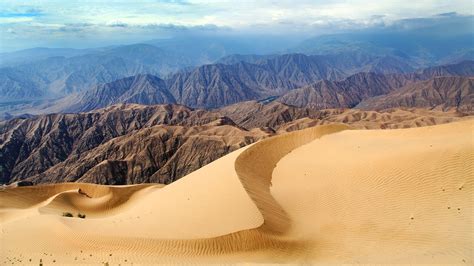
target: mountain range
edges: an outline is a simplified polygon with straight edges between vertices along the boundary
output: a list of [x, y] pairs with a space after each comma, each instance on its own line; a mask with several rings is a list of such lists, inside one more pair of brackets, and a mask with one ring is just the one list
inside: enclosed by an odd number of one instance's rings
[[[105, 184], [128, 184], [152, 182], [168, 184], [234, 150], [264, 138], [285, 132], [328, 123], [345, 123], [357, 128], [395, 128], [430, 125], [463, 119], [473, 115], [474, 81], [474, 63], [468, 40], [463, 35], [448, 49], [425, 43], [433, 40], [394, 34], [402, 39], [392, 43], [379, 36], [356, 33], [323, 36], [309, 39], [287, 50], [281, 42], [272, 48], [271, 43], [242, 41], [230, 38], [215, 39], [205, 38], [154, 40], [147, 43], [87, 49], [32, 49], [2, 55], [0, 66], [0, 184], [28, 181], [35, 184], [62, 182], [87, 182]], [[412, 38], [410, 43], [402, 43], [404, 38]]]
[[[38, 183], [51, 182], [57, 180], [117, 184], [151, 182], [168, 183], [233, 150], [257, 140], [261, 134], [244, 131], [238, 127], [231, 121], [222, 117], [216, 113], [190, 109], [186, 107], [173, 105], [149, 106], [119, 105], [88, 113], [76, 114], [52, 114], [24, 120], [20, 119], [10, 120], [0, 126], [0, 145], [1, 179], [2, 183], [30, 178]], [[103, 174], [99, 175], [91, 174], [107, 167], [109, 175]]]
[[397, 128], [430, 125], [463, 119], [463, 114], [456, 112], [439, 112], [423, 110], [390, 110], [381, 112], [350, 109], [333, 109], [319, 110], [289, 106], [278, 102], [262, 103], [251, 101], [235, 104], [211, 111], [190, 108], [178, 105], [151, 105], [121, 104], [89, 112], [72, 114], [53, 114], [41, 115], [28, 118], [18, 118], [0, 122], [0, 183], [7, 184], [26, 180], [35, 184], [66, 182], [86, 182], [104, 184], [130, 184], [151, 182], [168, 184], [220, 157], [232, 151], [266, 137], [286, 132], [322, 124], [335, 123], [346, 123], [358, 128]]
[[95, 85], [88, 89], [30, 109], [24, 108], [16, 111], [17, 114], [26, 113], [84, 112], [119, 103], [158, 104], [171, 104], [176, 103], [195, 108], [216, 108], [248, 100], [261, 100], [269, 98], [291, 105], [320, 109], [331, 108], [350, 108], [369, 98], [386, 94], [398, 89], [412, 82], [427, 80], [437, 77], [454, 76], [474, 76], [474, 61], [465, 61], [455, 64], [431, 67], [408, 73], [359, 72], [349, 76], [354, 65], [350, 63], [346, 69], [335, 68], [325, 56], [308, 56], [300, 54], [286, 54], [258, 60], [253, 63], [242, 61], [232, 64], [219, 63], [200, 66], [188, 71], [180, 71], [164, 79], [148, 74], [141, 74], [120, 79], [107, 83]]
[[[464, 61], [458, 64], [433, 67], [406, 74], [391, 74], [359, 73], [339, 81], [331, 81], [323, 80], [302, 88], [292, 90], [278, 98], [277, 100], [290, 105], [320, 109], [329, 108], [361, 108], [377, 110], [394, 107], [417, 107], [432, 108], [444, 103], [444, 108], [455, 108], [470, 113], [472, 103], [471, 99], [474, 95], [472, 87], [471, 78], [474, 74], [474, 61]], [[395, 100], [395, 96], [400, 97], [412, 97], [410, 104], [389, 105], [385, 102], [387, 98]], [[428, 94], [428, 91], [444, 91], [444, 96], [435, 97], [434, 93]], [[408, 95], [408, 91], [413, 92]]]
[[234, 36], [193, 36], [154, 40], [136, 44], [111, 46], [85, 49], [54, 48], [35, 48], [9, 53], [0, 53], [0, 103], [45, 99], [55, 99], [86, 90], [96, 85], [139, 74], [150, 74], [165, 79], [178, 72], [207, 64], [221, 64], [232, 65], [243, 62], [259, 65], [263, 61], [287, 54], [304, 54], [321, 64], [327, 64], [334, 69], [333, 78], [346, 77], [359, 72], [392, 73], [410, 73], [418, 69], [435, 65], [455, 63], [474, 59], [472, 47], [472, 34], [462, 32], [455, 34], [451, 32], [440, 37], [435, 29], [429, 29], [423, 34], [409, 30], [395, 30], [384, 34], [364, 31], [347, 34], [324, 35], [308, 39], [301, 42], [288, 38], [265, 36], [241, 38]]
[[429, 80], [411, 83], [399, 89], [378, 97], [370, 98], [358, 103], [357, 108], [373, 110], [378, 110], [391, 108], [410, 107], [415, 106], [421, 108], [437, 108], [443, 110], [454, 108], [460, 112], [468, 114], [473, 114], [474, 98], [474, 78], [470, 77], [464, 77], [455, 76], [451, 77], [436, 77]]
[[[343, 72], [319, 61], [319, 59], [297, 54], [280, 56], [253, 64], [244, 62], [228, 65], [219, 64], [205, 65], [188, 72], [177, 73], [167, 80], [163, 80], [153, 75], [139, 75], [96, 86], [77, 95], [66, 97], [54, 105], [57, 112], [83, 112], [119, 103], [158, 104], [177, 103], [194, 108], [216, 108], [244, 101], [272, 98], [285, 104], [318, 109], [335, 108], [351, 108], [356, 106], [364, 100], [393, 92], [409, 84], [435, 78], [442, 79], [452, 76], [474, 76], [474, 61], [465, 61], [458, 64], [427, 68], [416, 72], [403, 74], [384, 74], [368, 72], [356, 73], [342, 80]], [[453, 86], [445, 89], [457, 91], [461, 88]], [[415, 104], [411, 107], [428, 107]], [[466, 97], [470, 97], [473, 92], [467, 92]]]

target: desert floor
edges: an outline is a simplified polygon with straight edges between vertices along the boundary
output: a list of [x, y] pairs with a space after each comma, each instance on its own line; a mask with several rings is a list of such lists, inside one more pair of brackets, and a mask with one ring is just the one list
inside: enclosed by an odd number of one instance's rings
[[[327, 125], [310, 128], [270, 138], [238, 150], [169, 185], [104, 186], [73, 183], [29, 187], [5, 188], [0, 191], [0, 262], [4, 264], [68, 264], [72, 263], [117, 265], [167, 263], [424, 263], [473, 264], [474, 119], [441, 125], [417, 128], [388, 130], [352, 130], [346, 125]], [[70, 212], [75, 217], [63, 217], [63, 212]], [[76, 217], [78, 213], [87, 215], [84, 219]]]

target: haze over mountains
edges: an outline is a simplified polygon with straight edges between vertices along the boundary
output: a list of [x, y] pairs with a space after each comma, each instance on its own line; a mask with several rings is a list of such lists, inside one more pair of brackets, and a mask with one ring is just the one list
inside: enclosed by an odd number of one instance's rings
[[[418, 34], [418, 31], [411, 29], [406, 30], [395, 29], [385, 33], [365, 31], [318, 36], [298, 43], [289, 39], [267, 36], [258, 38], [252, 37], [193, 36], [151, 41], [137, 44], [86, 49], [54, 49], [40, 48], [1, 54], [0, 67], [0, 102], [38, 99], [43, 98], [56, 98], [88, 89], [96, 85], [139, 74], [148, 74], [155, 75], [163, 79], [181, 70], [213, 63], [235, 64], [243, 61], [249, 63], [258, 64], [262, 61], [272, 59], [276, 55], [293, 54], [318, 55], [320, 64], [328, 64], [337, 71], [342, 71], [346, 76], [360, 72], [393, 73], [405, 73], [435, 65], [455, 63], [473, 59], [473, 32], [447, 33], [441, 37], [437, 35], [437, 28], [424, 29], [425, 34]], [[341, 73], [334, 73], [332, 78], [340, 78]]]
[[[403, 73], [385, 74], [370, 72], [360, 72], [349, 76], [344, 71], [332, 66], [318, 56], [307, 56], [300, 54], [289, 54], [262, 60], [255, 63], [240, 62], [233, 64], [213, 64], [201, 66], [190, 71], [182, 71], [164, 80], [152, 75], [138, 75], [95, 86], [78, 94], [71, 95], [37, 109], [38, 113], [59, 112], [84, 112], [119, 103], [160, 104], [176, 103], [195, 108], [217, 108], [242, 101], [270, 99], [301, 107], [309, 107], [317, 109], [336, 108], [352, 108], [367, 99], [389, 93], [415, 82], [437, 78], [444, 79], [450, 76], [468, 77], [474, 75], [474, 61], [466, 61], [456, 64], [425, 68], [412, 73]], [[462, 88], [446, 82], [444, 90], [458, 91]], [[450, 95], [445, 97], [472, 97], [472, 90], [466, 90], [461, 96]], [[433, 107], [435, 106], [419, 105], [420, 101], [427, 101], [421, 98], [408, 107]], [[445, 107], [460, 107], [453, 101]], [[465, 99], [458, 104], [465, 105], [469, 103]], [[417, 96], [423, 98], [423, 93]]]
[[[439, 76], [472, 76], [474, 72], [474, 61], [464, 61], [456, 64], [431, 67], [410, 73], [404, 72], [377, 71], [352, 74], [355, 68], [367, 67], [356, 61], [346, 65], [339, 63], [343, 59], [333, 56], [308, 56], [301, 54], [285, 54], [257, 60], [252, 63], [241, 61], [231, 64], [218, 63], [201, 66], [188, 71], [181, 71], [164, 79], [148, 74], [139, 74], [107, 83], [95, 85], [83, 91], [35, 108], [32, 113], [65, 112], [74, 112], [87, 111], [119, 103], [160, 104], [169, 103], [177, 103], [195, 108], [215, 108], [247, 100], [259, 100], [271, 97], [280, 97], [282, 102], [298, 106], [310, 106], [314, 108], [328, 108], [353, 107], [363, 100], [388, 93], [410, 82], [425, 80]], [[390, 69], [394, 67], [390, 62], [383, 65]], [[317, 100], [314, 94], [316, 90], [320, 96]], [[322, 90], [326, 90], [326, 94], [322, 95]], [[341, 99], [335, 100], [336, 94]], [[377, 65], [381, 60], [376, 58]]]

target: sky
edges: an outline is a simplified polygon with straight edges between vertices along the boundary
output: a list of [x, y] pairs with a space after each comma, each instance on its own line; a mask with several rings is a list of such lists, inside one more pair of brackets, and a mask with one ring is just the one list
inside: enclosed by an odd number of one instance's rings
[[322, 34], [368, 28], [385, 28], [397, 25], [404, 21], [423, 22], [422, 18], [434, 20], [444, 20], [454, 17], [474, 16], [472, 0], [451, 0], [447, 1], [427, 0], [383, 0], [373, 1], [351, 0], [282, 0], [276, 1], [268, 0], [252, 1], [208, 0], [138, 0], [134, 1], [114, 0], [105, 1], [89, 0], [76, 1], [68, 0], [30, 0], [26, 1], [0, 0], [0, 51], [10, 51], [34, 47], [65, 47], [84, 48], [118, 44], [135, 43], [146, 40], [164, 38], [188, 34], [260, 34], [294, 36], [301, 38]]

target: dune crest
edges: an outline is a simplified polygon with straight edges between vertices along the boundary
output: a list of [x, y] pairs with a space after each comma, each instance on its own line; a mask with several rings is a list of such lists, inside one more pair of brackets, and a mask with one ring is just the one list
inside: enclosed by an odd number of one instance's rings
[[[474, 146], [472, 135], [474, 125], [472, 120], [443, 125], [412, 129], [386, 130], [350, 130], [344, 125], [329, 125], [311, 128], [267, 139], [233, 152], [166, 187], [158, 189], [154, 186], [111, 187], [109, 192], [106, 186], [86, 185], [81, 195], [72, 184], [6, 189], [0, 192], [2, 218], [0, 239], [2, 244], [1, 259], [3, 263], [20, 261], [70, 263], [141, 263], [166, 262], [171, 263], [202, 262], [227, 263], [250, 262], [299, 263], [378, 263], [382, 262], [405, 263], [472, 263], [472, 201]], [[88, 211], [91, 215], [84, 219], [60, 217], [60, 213], [69, 208], [74, 211]], [[38, 243], [30, 243], [25, 239], [38, 239]], [[14, 217], [19, 211], [29, 213]]]

